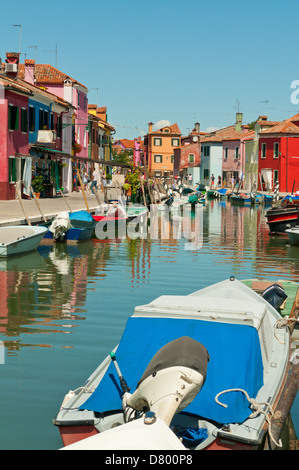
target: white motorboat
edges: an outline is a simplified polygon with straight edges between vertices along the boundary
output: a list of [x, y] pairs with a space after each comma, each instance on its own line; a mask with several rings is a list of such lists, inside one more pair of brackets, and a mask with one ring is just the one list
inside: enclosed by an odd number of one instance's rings
[[255, 291], [252, 280], [240, 282], [232, 278], [185, 296], [162, 296], [148, 304], [136, 307], [133, 315], [129, 318], [119, 345], [106, 358], [82, 386], [66, 395], [59, 411], [52, 423], [59, 427], [65, 450], [88, 449], [183, 450], [259, 449], [265, 447], [266, 438], [275, 448], [283, 445], [270, 426], [272, 414], [279, 410], [279, 400], [289, 390], [290, 366], [290, 330], [283, 321], [279, 310], [290, 291], [289, 312], [293, 321], [298, 315], [298, 285], [292, 282], [287, 295], [277, 284], [268, 287], [261, 295]]
[[286, 229], [285, 232], [287, 235], [291, 244], [294, 245], [299, 245], [299, 226], [296, 226], [289, 229]]
[[0, 257], [5, 257], [29, 252], [35, 250], [38, 246], [40, 242], [48, 231], [48, 228], [44, 227], [36, 226], [29, 226], [22, 225], [18, 226], [12, 226], [0, 227]]

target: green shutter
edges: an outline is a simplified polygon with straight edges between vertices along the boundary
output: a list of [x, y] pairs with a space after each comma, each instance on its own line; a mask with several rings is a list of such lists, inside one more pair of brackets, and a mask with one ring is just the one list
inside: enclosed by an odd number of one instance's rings
[[17, 180], [16, 160], [17, 159], [13, 157], [11, 158], [10, 156], [9, 161], [9, 182], [11, 183], [15, 183]]

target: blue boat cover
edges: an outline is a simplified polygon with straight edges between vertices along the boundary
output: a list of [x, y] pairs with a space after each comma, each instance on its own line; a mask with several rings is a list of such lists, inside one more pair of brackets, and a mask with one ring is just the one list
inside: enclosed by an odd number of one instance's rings
[[70, 212], [69, 213], [69, 218], [71, 221], [74, 220], [79, 220], [87, 222], [93, 222], [94, 220], [91, 214], [88, 212], [84, 210], [80, 210], [82, 211]]
[[218, 190], [218, 194], [219, 193], [223, 195], [225, 195], [228, 190], [228, 188], [222, 188]]
[[[133, 393], [146, 367], [156, 352], [167, 343], [182, 336], [188, 336], [202, 343], [206, 348], [210, 356], [205, 383], [197, 396], [193, 401], [184, 411], [221, 423], [242, 423], [251, 413], [248, 400], [242, 392], [230, 392], [220, 396], [219, 401], [228, 405], [227, 409], [216, 403], [215, 396], [219, 393], [228, 389], [237, 388], [245, 390], [250, 397], [256, 397], [258, 391], [263, 384], [263, 367], [259, 340], [257, 330], [250, 326], [188, 319], [164, 318], [130, 317], [128, 321], [122, 338], [116, 352], [116, 358], [122, 374]], [[104, 412], [121, 409], [121, 392], [118, 376], [113, 363], [111, 363], [105, 375], [94, 392], [80, 408], [98, 412]]]

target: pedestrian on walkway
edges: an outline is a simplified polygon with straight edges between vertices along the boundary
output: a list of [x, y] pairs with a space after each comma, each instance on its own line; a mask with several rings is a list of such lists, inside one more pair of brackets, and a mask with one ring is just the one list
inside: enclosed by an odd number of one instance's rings
[[89, 177], [87, 171], [85, 171], [83, 175], [83, 179], [84, 189], [86, 192], [88, 188]]
[[93, 195], [95, 195], [94, 190], [94, 186], [97, 190], [97, 174], [95, 168], [93, 172], [93, 177], [90, 187], [92, 194]]
[[190, 173], [188, 177], [189, 185], [190, 187], [192, 184], [192, 179], [193, 179], [191, 174]]
[[222, 188], [221, 187], [221, 180], [222, 182], [221, 177], [219, 174], [218, 179], [218, 187]]
[[211, 188], [214, 188], [214, 184], [215, 180], [214, 174], [212, 174], [211, 179]]

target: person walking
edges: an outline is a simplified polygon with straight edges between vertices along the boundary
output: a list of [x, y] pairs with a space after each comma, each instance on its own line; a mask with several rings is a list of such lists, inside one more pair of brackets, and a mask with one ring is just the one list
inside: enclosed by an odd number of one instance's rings
[[188, 177], [189, 185], [190, 187], [192, 184], [192, 176], [190, 173]]
[[95, 168], [93, 172], [93, 177], [90, 187], [92, 194], [93, 195], [95, 195], [94, 190], [94, 186], [97, 190], [97, 174]]
[[215, 188], [214, 187], [215, 178], [213, 174], [212, 173], [211, 180], [211, 188]]
[[89, 177], [87, 171], [85, 171], [83, 175], [83, 179], [84, 189], [86, 192], [88, 188]]

